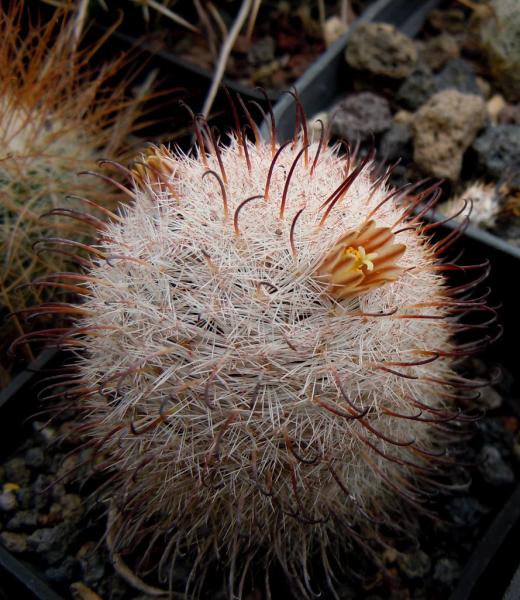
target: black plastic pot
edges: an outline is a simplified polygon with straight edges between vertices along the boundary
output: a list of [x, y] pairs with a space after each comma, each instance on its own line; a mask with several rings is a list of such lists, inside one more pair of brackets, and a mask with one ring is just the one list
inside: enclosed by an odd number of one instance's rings
[[[0, 457], [5, 457], [11, 449], [19, 445], [27, 427], [27, 418], [36, 412], [36, 393], [35, 386], [41, 378], [54, 364], [59, 359], [57, 349], [50, 348], [42, 351], [36, 360], [25, 369], [16, 375], [7, 387], [0, 392]], [[42, 600], [64, 600], [55, 592], [35, 573], [33, 568], [13, 556], [0, 544], [0, 598], [8, 600], [12, 598], [28, 599], [35, 598]]]
[[0, 598], [10, 600], [13, 598], [17, 598], [25, 600], [35, 598], [39, 600], [65, 600], [55, 592], [39, 577], [34, 572], [32, 568], [15, 558], [0, 544]]
[[520, 533], [520, 484], [515, 490], [480, 540], [464, 569], [456, 589], [449, 600], [489, 600], [493, 598], [508, 600], [517, 600], [520, 596], [520, 575], [518, 541]]

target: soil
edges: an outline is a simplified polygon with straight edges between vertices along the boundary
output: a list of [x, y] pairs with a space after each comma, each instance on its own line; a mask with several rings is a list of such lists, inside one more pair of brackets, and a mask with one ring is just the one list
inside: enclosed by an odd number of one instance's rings
[[[250, 88], [261, 86], [274, 98], [293, 84], [313, 61], [325, 50], [324, 32], [320, 22], [317, 2], [294, 0], [282, 1], [262, 1], [251, 37], [246, 34], [247, 21], [235, 44], [226, 68], [225, 76]], [[119, 30], [152, 41], [154, 49], [169, 51], [179, 59], [206, 70], [210, 78], [214, 68], [222, 40], [222, 34], [214, 18], [209, 19], [213, 25], [208, 29], [201, 21], [192, 3], [178, 3], [171, 9], [197, 27], [200, 33], [194, 33], [150, 9], [148, 24], [144, 21], [139, 7], [130, 7]], [[217, 4], [221, 21], [229, 30], [240, 7], [240, 2], [234, 0]], [[349, 23], [368, 6], [372, 0], [355, 0], [350, 3]], [[340, 2], [336, 0], [324, 1], [326, 19], [340, 14]], [[98, 21], [106, 20], [107, 16], [98, 9]]]

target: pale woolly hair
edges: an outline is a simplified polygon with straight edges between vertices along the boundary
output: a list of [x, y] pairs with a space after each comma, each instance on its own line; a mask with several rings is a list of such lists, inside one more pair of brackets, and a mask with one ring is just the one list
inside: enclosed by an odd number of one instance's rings
[[203, 589], [204, 575], [212, 561], [219, 561], [227, 575], [230, 597], [241, 596], [249, 574], [267, 572], [272, 561], [281, 565], [300, 597], [312, 595], [310, 562], [317, 556], [333, 594], [334, 556], [354, 543], [371, 553], [381, 540], [380, 525], [409, 527], [410, 515], [420, 512], [439, 466], [450, 460], [444, 455], [456, 396], [469, 397], [472, 386], [452, 369], [454, 358], [477, 349], [477, 342], [456, 349], [452, 341], [460, 314], [476, 304], [459, 298], [472, 284], [449, 290], [439, 256], [455, 238], [453, 234], [433, 245], [427, 236], [433, 225], [424, 226], [413, 211], [417, 206], [431, 207], [438, 194], [434, 187], [412, 197], [387, 188], [388, 171], [377, 174], [369, 157], [360, 163], [325, 146], [323, 139], [309, 145], [301, 137], [284, 145], [248, 142], [239, 133], [226, 148], [208, 141], [211, 152], [204, 150], [199, 128], [199, 153], [194, 157], [164, 148], [151, 149], [135, 166], [128, 192], [132, 200], [101, 232], [100, 242], [91, 248], [92, 265], [84, 277], [83, 303], [70, 309], [80, 314], [66, 339], [72, 348], [81, 348], [69, 395], [78, 393], [82, 430], [88, 435], [111, 475], [104, 489], [111, 516], [108, 538], [117, 557], [146, 542], [150, 557], [163, 544], [156, 568], [172, 578], [177, 557], [187, 554], [194, 559], [185, 590], [195, 595]]

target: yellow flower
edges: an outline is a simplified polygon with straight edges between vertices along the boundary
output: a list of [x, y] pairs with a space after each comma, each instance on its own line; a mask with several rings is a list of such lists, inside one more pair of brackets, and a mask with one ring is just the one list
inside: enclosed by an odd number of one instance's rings
[[354, 297], [385, 284], [396, 280], [404, 270], [395, 263], [405, 252], [406, 246], [396, 242], [395, 237], [390, 228], [379, 226], [371, 219], [357, 230], [348, 232], [340, 238], [325, 257], [318, 268], [317, 275], [328, 284], [328, 293], [338, 300], [342, 300]]
[[373, 271], [374, 267], [373, 260], [378, 256], [378, 252], [372, 252], [367, 254], [363, 246], [358, 246], [357, 250], [354, 247], [350, 246], [345, 251], [346, 254], [353, 256], [356, 260], [352, 268], [358, 272], [362, 272], [364, 266], [367, 271]]

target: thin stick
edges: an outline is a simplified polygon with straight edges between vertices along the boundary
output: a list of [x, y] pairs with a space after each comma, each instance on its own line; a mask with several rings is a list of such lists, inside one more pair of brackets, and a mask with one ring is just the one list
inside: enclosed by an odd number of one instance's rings
[[262, 0], [254, 0], [253, 8], [249, 19], [247, 28], [246, 33], [246, 38], [249, 43], [251, 40], [260, 7]]
[[[227, 38], [222, 45], [211, 86], [209, 90], [201, 112], [205, 119], [207, 118], [216, 96], [219, 87], [223, 78], [228, 59], [234, 44], [251, 8], [251, 4], [252, 0], [243, 0], [241, 7]], [[152, 0], [147, 1], [152, 2]]]
[[213, 18], [219, 27], [220, 33], [223, 40], [228, 34], [228, 30], [226, 25], [220, 14], [212, 2], [208, 2], [207, 7]]
[[85, 21], [88, 3], [88, 0], [80, 0], [78, 7], [77, 13], [73, 22], [72, 46], [73, 52], [76, 52], [79, 42], [81, 38]]
[[116, 551], [113, 536], [113, 531], [118, 519], [118, 513], [113, 504], [109, 508], [106, 536], [106, 542], [114, 569], [122, 578], [128, 584], [135, 589], [153, 597], [166, 596], [173, 598], [185, 599], [186, 595], [175, 592], [154, 587], [147, 584], [138, 577], [124, 562], [120, 554]]
[[200, 33], [198, 29], [180, 16], [154, 0], [137, 0], [137, 3], [142, 5], [145, 7], [151, 7], [168, 18], [180, 25], [196, 33]]
[[217, 60], [217, 39], [213, 28], [206, 12], [201, 5], [200, 0], [194, 0], [194, 4], [200, 20], [203, 24], [208, 36], [208, 44], [211, 54], [212, 60]]

